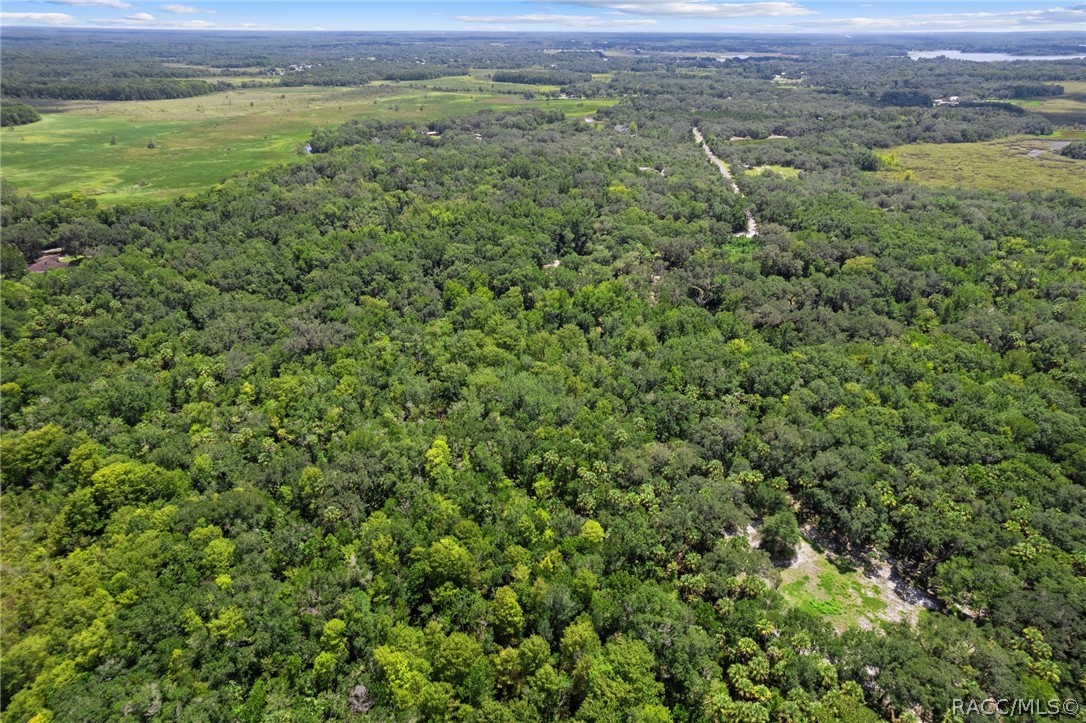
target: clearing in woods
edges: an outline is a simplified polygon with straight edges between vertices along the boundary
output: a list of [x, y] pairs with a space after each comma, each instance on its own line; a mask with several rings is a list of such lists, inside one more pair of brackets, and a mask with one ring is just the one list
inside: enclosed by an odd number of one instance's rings
[[763, 175], [773, 173], [787, 179], [791, 179], [798, 178], [800, 172], [799, 169], [787, 166], [768, 164], [753, 167], [746, 170], [746, 173], [754, 175]]
[[1017, 105], [1027, 108], [1044, 116], [1053, 123], [1064, 124], [1086, 123], [1086, 81], [1062, 81], [1057, 84], [1063, 86], [1065, 92], [1059, 96], [1009, 101]]
[[796, 556], [789, 566], [782, 569], [779, 591], [790, 604], [806, 612], [826, 618], [839, 632], [852, 627], [870, 629], [883, 623], [905, 621], [915, 625], [922, 610], [937, 608], [936, 603], [927, 595], [910, 587], [893, 573], [886, 562], [869, 562], [864, 570], [855, 568], [849, 559], [815, 547], [818, 543], [809, 528], [798, 546]]
[[591, 114], [618, 101], [525, 99], [522, 95], [470, 92], [444, 92], [422, 88], [360, 88], [272, 87], [239, 89], [187, 99], [118, 102], [86, 101], [60, 103], [60, 112], [46, 113], [38, 123], [3, 129], [0, 156], [4, 180], [20, 191], [36, 194], [80, 192], [107, 204], [138, 199], [161, 200], [208, 188], [236, 172], [253, 170], [295, 159], [315, 127], [335, 125], [354, 118], [403, 119], [422, 123], [490, 109], [542, 108], [559, 109], [571, 116]]
[[[881, 560], [858, 560], [833, 552], [813, 527], [806, 526], [792, 560], [778, 567], [779, 577], [778, 591], [790, 606], [826, 620], [840, 633], [849, 628], [872, 629], [887, 623], [906, 622], [914, 626], [924, 611], [938, 609], [938, 604], [930, 595], [911, 586], [894, 572], [890, 564]], [[760, 523], [748, 525], [744, 532], [751, 549], [760, 546]]]
[[1086, 161], [1060, 156], [1059, 148], [1082, 133], [1067, 130], [1048, 136], [1015, 136], [977, 143], [921, 143], [893, 148], [880, 156], [888, 168], [880, 174], [902, 180], [910, 180], [926, 185], [943, 185], [1010, 192], [1035, 190], [1048, 191], [1063, 190], [1079, 196], [1086, 196]]
[[[923, 143], [897, 147], [881, 155], [887, 167], [883, 175], [901, 180], [910, 180], [927, 185], [945, 185], [1002, 191], [1059, 190], [1086, 197], [1086, 162], [1061, 156], [1058, 151], [1071, 140], [1086, 138], [1086, 130], [1063, 127], [1050, 136], [1015, 136], [977, 143], [943, 144]], [[1060, 81], [1065, 91], [1061, 96], [1010, 101], [1042, 115], [1055, 124], [1069, 125], [1086, 123], [1086, 81]]]

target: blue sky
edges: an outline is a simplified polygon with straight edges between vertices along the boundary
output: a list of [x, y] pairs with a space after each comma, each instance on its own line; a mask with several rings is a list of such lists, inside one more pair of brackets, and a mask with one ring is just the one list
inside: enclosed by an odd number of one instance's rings
[[509, 0], [484, 2], [335, 0], [319, 2], [272, 0], [235, 0], [200, 2], [148, 2], [144, 0], [4, 0], [0, 20], [3, 26], [109, 27], [201, 29], [543, 31], [731, 33], [738, 32], [828, 32], [832, 33], [964, 31], [982, 32], [1064, 30], [1081, 31], [1086, 45], [1086, 3], [1054, 0], [986, 0], [901, 2], [894, 0], [851, 2], [816, 0], [777, 1], [681, 0]]

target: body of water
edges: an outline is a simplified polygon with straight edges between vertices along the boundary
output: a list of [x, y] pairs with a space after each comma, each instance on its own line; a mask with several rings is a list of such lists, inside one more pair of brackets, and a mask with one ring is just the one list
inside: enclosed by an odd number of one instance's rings
[[908, 55], [913, 60], [943, 57], [952, 59], [981, 62], [1028, 60], [1036, 61], [1045, 60], [1062, 60], [1086, 58], [1086, 54], [1055, 56], [1032, 56], [1012, 55], [1004, 53], [966, 52], [954, 50], [936, 50], [934, 51], [909, 51]]

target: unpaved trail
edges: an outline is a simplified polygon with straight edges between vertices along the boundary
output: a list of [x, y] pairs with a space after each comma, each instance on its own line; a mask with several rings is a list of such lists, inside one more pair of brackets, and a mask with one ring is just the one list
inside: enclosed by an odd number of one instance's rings
[[[694, 127], [692, 131], [696, 142], [700, 144], [704, 152], [709, 159], [719, 170], [734, 194], [742, 196], [741, 192], [734, 180], [726, 164], [717, 157], [708, 146], [698, 128]], [[736, 233], [734, 236], [751, 238], [758, 234], [757, 225], [752, 211], [748, 208], [746, 212], [747, 231]]]

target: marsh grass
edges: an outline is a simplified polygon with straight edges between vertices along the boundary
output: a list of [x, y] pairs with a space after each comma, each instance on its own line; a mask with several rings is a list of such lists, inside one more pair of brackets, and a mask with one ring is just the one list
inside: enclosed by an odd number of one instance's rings
[[902, 146], [889, 150], [884, 156], [894, 158], [893, 169], [879, 172], [886, 177], [929, 185], [951, 186], [1012, 192], [1063, 190], [1079, 196], [1086, 196], [1086, 162], [1061, 156], [1051, 143], [1060, 140], [1070, 140], [1077, 134], [1065, 132], [1048, 137], [1016, 136], [978, 143], [938, 144], [925, 143]]

